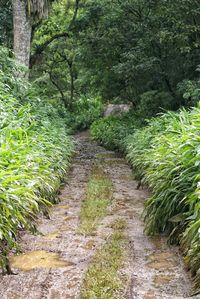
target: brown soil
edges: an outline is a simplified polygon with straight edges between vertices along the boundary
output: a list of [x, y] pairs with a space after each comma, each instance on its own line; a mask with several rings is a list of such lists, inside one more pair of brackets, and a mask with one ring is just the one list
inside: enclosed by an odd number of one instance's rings
[[[183, 264], [182, 259], [177, 248], [168, 246], [164, 238], [157, 237], [151, 238], [144, 235], [143, 230], [143, 222], [141, 218], [144, 202], [149, 195], [146, 190], [137, 190], [137, 182], [133, 181], [130, 167], [118, 154], [108, 151], [92, 142], [86, 133], [76, 135], [77, 150], [68, 180], [60, 195], [61, 203], [51, 208], [50, 219], [40, 218], [38, 228], [41, 234], [33, 235], [26, 233], [21, 238], [22, 255], [10, 257], [12, 266], [17, 275], [4, 276], [0, 274], [0, 299], [79, 299], [80, 288], [85, 272], [98, 247], [103, 244], [112, 231], [112, 224], [115, 219], [122, 218], [127, 222], [126, 232], [129, 242], [128, 255], [121, 273], [129, 279], [123, 299], [174, 299], [189, 298], [191, 285]], [[85, 188], [91, 171], [97, 158], [100, 162], [105, 172], [111, 178], [114, 188], [114, 201], [101, 225], [93, 236], [83, 236], [78, 234], [79, 216], [81, 202], [84, 197]]]

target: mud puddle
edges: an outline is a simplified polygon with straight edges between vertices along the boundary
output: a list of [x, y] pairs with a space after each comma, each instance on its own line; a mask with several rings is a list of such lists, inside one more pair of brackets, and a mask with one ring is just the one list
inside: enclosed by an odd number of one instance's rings
[[[141, 216], [145, 199], [150, 195], [144, 190], [137, 190], [137, 183], [132, 178], [132, 172], [129, 166], [121, 156], [105, 149], [92, 142], [86, 133], [76, 135], [77, 148], [68, 182], [61, 192], [59, 204], [51, 208], [50, 219], [41, 218], [38, 224], [38, 228], [41, 234], [36, 236], [26, 233], [21, 240], [22, 255], [10, 258], [14, 270], [19, 275], [4, 276], [0, 274], [0, 299], [80, 299], [80, 289], [82, 281], [89, 265], [96, 251], [112, 233], [111, 223], [120, 218], [127, 222], [126, 234], [129, 241], [128, 254], [122, 273], [127, 277], [128, 283], [125, 289], [124, 299], [173, 299], [190, 298], [190, 291], [191, 285], [177, 248], [169, 247], [165, 239], [159, 238], [149, 238], [143, 234], [143, 224]], [[97, 159], [102, 168], [112, 181], [114, 188], [113, 201], [108, 210], [107, 216], [103, 219], [95, 234], [91, 236], [78, 235], [80, 209], [88, 180]]]
[[59, 255], [60, 254], [45, 251], [43, 250], [39, 250], [35, 251], [31, 251], [21, 255], [10, 258], [11, 266], [12, 268], [16, 268], [23, 271], [28, 271], [36, 269], [45, 268], [51, 269], [54, 268], [68, 267], [74, 265], [74, 263], [67, 261], [62, 260]]

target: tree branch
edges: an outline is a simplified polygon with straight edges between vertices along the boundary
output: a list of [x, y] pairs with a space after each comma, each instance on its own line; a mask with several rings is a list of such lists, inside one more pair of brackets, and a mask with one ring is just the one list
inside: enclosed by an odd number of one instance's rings
[[38, 46], [37, 47], [33, 55], [31, 55], [30, 62], [30, 67], [31, 69], [36, 62], [37, 60], [37, 58], [40, 54], [41, 55], [48, 46], [50, 44], [55, 40], [63, 37], [69, 37], [69, 36], [68, 32], [64, 32], [62, 33], [53, 35], [50, 39], [43, 43], [42, 45]]
[[57, 34], [54, 35], [41, 45], [38, 46], [35, 51], [31, 56], [30, 61], [30, 67], [31, 69], [36, 62], [38, 56], [42, 54], [47, 47], [55, 40], [64, 37], [69, 37], [69, 33], [68, 32], [72, 30], [77, 17], [78, 12], [79, 8], [79, 3], [80, 5], [81, 0], [76, 0], [75, 2], [74, 13], [71, 21], [68, 27], [67, 32], [65, 32]]
[[76, 0], [75, 4], [74, 13], [72, 19], [68, 28], [69, 32], [73, 27], [74, 23], [75, 23], [79, 8], [79, 5], [81, 0]]
[[31, 39], [31, 43], [34, 37], [34, 35], [36, 31], [41, 24], [42, 23], [42, 19], [41, 18], [38, 22], [32, 25]]
[[51, 69], [48, 71], [47, 72], [49, 75], [50, 80], [55, 87], [56, 87], [59, 92], [61, 96], [61, 98], [64, 104], [65, 108], [67, 108], [67, 105], [65, 100], [64, 91], [63, 93], [62, 89], [56, 81], [54, 77], [53, 78], [52, 69]]

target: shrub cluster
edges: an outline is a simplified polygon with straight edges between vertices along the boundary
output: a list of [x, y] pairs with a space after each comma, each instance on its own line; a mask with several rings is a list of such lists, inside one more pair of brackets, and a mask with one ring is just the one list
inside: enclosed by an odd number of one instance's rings
[[[191, 270], [194, 277], [195, 287], [199, 293], [200, 277], [200, 106], [189, 111], [183, 110], [177, 113], [169, 112], [159, 117], [151, 119], [146, 127], [135, 129], [134, 133], [124, 138], [119, 134], [117, 138], [115, 134], [116, 145], [121, 147], [122, 142], [127, 153], [127, 157], [136, 172], [137, 176], [143, 183], [148, 185], [153, 195], [146, 203], [145, 214], [146, 225], [145, 229], [148, 234], [164, 233], [168, 235], [171, 243], [179, 243], [184, 251], [185, 259], [188, 266]], [[105, 133], [100, 127], [92, 130], [92, 134], [98, 133], [95, 137], [101, 136], [100, 140], [104, 142], [104, 137], [107, 143], [110, 136], [107, 135], [108, 130], [115, 132], [112, 128], [113, 124], [111, 121], [110, 127], [107, 121], [108, 128]], [[129, 127], [126, 131], [129, 132]]]
[[98, 120], [93, 123], [90, 129], [92, 137], [92, 138], [105, 146], [109, 149], [117, 150], [121, 151], [125, 151], [126, 148], [124, 140], [126, 136], [133, 133], [137, 126], [141, 125], [141, 122], [136, 115], [132, 112], [127, 112], [129, 113], [125, 113], [120, 116], [109, 116]]
[[1, 49], [0, 80], [0, 153], [1, 157], [0, 166], [0, 229], [1, 249], [0, 247], [1, 262], [3, 263], [5, 259], [6, 253], [9, 249], [16, 248], [16, 234], [18, 229], [33, 229], [37, 212], [42, 210], [44, 211], [50, 203], [55, 201], [55, 195], [60, 185], [62, 179], [69, 165], [73, 147], [72, 140], [68, 137], [66, 128], [65, 119], [61, 117], [56, 109], [51, 105], [47, 99], [38, 97], [37, 91], [24, 80], [19, 80], [17, 77], [18, 70], [13, 60], [7, 57], [9, 56], [5, 49]]
[[100, 119], [103, 114], [103, 105], [101, 100], [102, 99], [97, 96], [98, 97], [90, 97], [82, 96], [80, 99], [75, 101], [73, 105], [73, 111], [69, 113], [69, 120], [70, 120], [69, 124], [71, 128], [75, 131], [80, 130], [84, 130], [88, 129], [93, 122], [99, 119]]

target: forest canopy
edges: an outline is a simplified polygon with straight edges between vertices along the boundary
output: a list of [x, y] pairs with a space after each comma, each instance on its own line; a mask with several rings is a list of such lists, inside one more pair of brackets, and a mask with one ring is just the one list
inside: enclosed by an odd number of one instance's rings
[[[64, 103], [67, 108], [72, 109], [72, 103], [82, 94], [100, 95], [105, 102], [129, 102], [144, 115], [151, 117], [163, 109], [177, 110], [181, 106], [189, 107], [197, 104], [200, 93], [199, 83], [200, 43], [200, 12], [199, 1], [191, 0], [166, 0], [127, 0], [123, 1], [117, 0], [78, 0], [61, 0], [44, 2], [42, 8], [33, 9], [25, 16], [31, 19], [30, 73], [31, 80], [40, 80], [40, 84], [44, 86], [50, 94], [59, 97]], [[12, 23], [12, 6], [10, 1], [1, 1], [1, 10], [0, 43], [12, 48], [12, 38], [13, 34]], [[45, 5], [48, 9], [48, 18], [44, 11]], [[18, 34], [14, 31], [14, 36]]]

